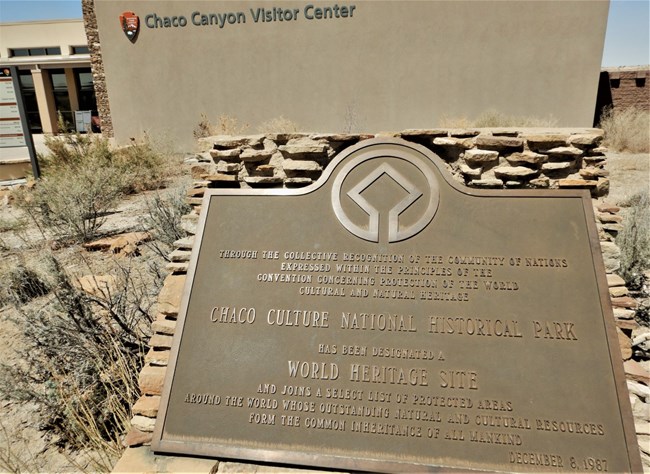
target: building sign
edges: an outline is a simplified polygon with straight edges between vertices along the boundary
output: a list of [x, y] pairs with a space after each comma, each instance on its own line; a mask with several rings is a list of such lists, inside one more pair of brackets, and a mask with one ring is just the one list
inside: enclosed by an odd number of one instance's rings
[[16, 90], [15, 91], [10, 68], [0, 68], [0, 148], [15, 147], [26, 147], [25, 134], [18, 105]]
[[448, 174], [440, 158], [424, 148], [401, 140], [367, 140], [341, 153], [314, 185], [298, 190], [211, 190], [205, 197], [153, 443], [156, 451], [388, 472], [448, 468], [519, 472], [565, 471], [628, 472], [641, 469], [589, 193], [577, 191], [480, 191], [459, 187]]

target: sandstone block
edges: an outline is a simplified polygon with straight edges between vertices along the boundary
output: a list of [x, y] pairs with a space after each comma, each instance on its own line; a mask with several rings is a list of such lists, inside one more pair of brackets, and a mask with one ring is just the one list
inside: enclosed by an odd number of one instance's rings
[[264, 161], [269, 160], [274, 153], [275, 153], [275, 149], [261, 149], [245, 148], [241, 153], [239, 157], [243, 162], [250, 163], [258, 163]]
[[309, 135], [305, 133], [293, 132], [280, 132], [278, 133], [267, 133], [266, 138], [271, 141], [285, 143], [290, 140], [295, 139], [303, 138]]
[[145, 357], [145, 363], [153, 367], [165, 367], [168, 365], [169, 359], [171, 352], [170, 350], [156, 350], [152, 348], [148, 351]]
[[215, 162], [222, 160], [234, 160], [239, 159], [241, 152], [241, 148], [237, 147], [223, 150], [215, 149], [210, 150], [210, 155]]
[[[633, 360], [628, 360], [624, 362], [624, 370], [626, 374], [627, 379], [642, 383], [646, 385], [650, 384], [650, 373], [642, 366], [637, 362]], [[648, 416], [650, 419], [650, 412]]]
[[618, 297], [626, 296], [629, 294], [629, 290], [624, 286], [621, 286], [617, 287], [610, 287], [609, 290], [610, 296], [615, 298]]
[[212, 165], [202, 164], [198, 164], [193, 166], [192, 166], [190, 170], [191, 176], [194, 179], [198, 179], [202, 176], [209, 173], [212, 169]]
[[473, 147], [472, 139], [463, 139], [451, 137], [437, 137], [433, 139], [432, 144], [436, 146], [458, 148], [467, 150]]
[[613, 214], [605, 213], [598, 213], [597, 216], [600, 221], [604, 223], [615, 223], [619, 224], [623, 222], [623, 218], [621, 216]]
[[244, 178], [244, 182], [254, 185], [271, 184], [280, 184], [283, 182], [283, 178], [279, 176], [250, 176]]
[[623, 296], [621, 297], [611, 298], [612, 306], [620, 308], [632, 309], [636, 308], [638, 304], [634, 298], [627, 296]]
[[166, 371], [166, 367], [145, 366], [139, 374], [139, 385], [141, 393], [147, 395], [161, 395], [165, 375]]
[[571, 145], [579, 147], [595, 147], [599, 146], [602, 142], [604, 137], [604, 133], [594, 133], [592, 134], [577, 134], [569, 136], [568, 143]]
[[618, 328], [616, 330], [618, 335], [620, 350], [621, 348], [621, 353], [623, 360], [627, 360], [631, 358], [632, 354], [632, 348], [630, 339]]
[[257, 135], [241, 136], [234, 136], [220, 135], [212, 138], [214, 149], [227, 149], [246, 146], [254, 147], [262, 145], [265, 136], [262, 133]]
[[139, 415], [151, 418], [156, 418], [160, 404], [161, 396], [141, 396], [136, 402], [133, 406], [132, 410], [135, 415]]
[[334, 133], [330, 134], [324, 133], [326, 134], [315, 134], [309, 135], [309, 138], [316, 141], [324, 140], [330, 142], [335, 142], [339, 143], [357, 141], [365, 139], [373, 138], [375, 135], [367, 134], [343, 133]]
[[560, 188], [570, 188], [589, 189], [596, 188], [597, 184], [596, 182], [592, 181], [577, 179], [561, 179], [558, 183]]
[[271, 164], [268, 164], [264, 165], [260, 165], [255, 168], [255, 171], [261, 175], [262, 176], [273, 176], [275, 171], [275, 166]]
[[159, 294], [158, 301], [158, 311], [163, 314], [178, 314], [180, 306], [181, 298], [186, 278], [185, 276], [171, 275], [165, 279], [162, 289]]
[[633, 310], [626, 309], [622, 308], [613, 308], [613, 313], [615, 318], [618, 319], [624, 319], [626, 320], [633, 319], [635, 315], [635, 311]]
[[169, 257], [172, 262], [186, 262], [190, 260], [191, 255], [191, 251], [181, 250], [177, 249], [170, 253]]
[[170, 262], [165, 265], [166, 270], [167, 270], [175, 274], [183, 273], [187, 273], [187, 272], [189, 268], [189, 262]]
[[546, 162], [548, 158], [547, 155], [541, 154], [526, 150], [527, 151], [513, 153], [505, 158], [510, 164], [514, 166], [527, 165], [532, 165], [537, 167]]
[[155, 426], [155, 422], [156, 422], [155, 418], [151, 418], [139, 415], [135, 415], [131, 420], [131, 426], [143, 432], [153, 432]]
[[568, 137], [567, 135], [555, 134], [542, 134], [540, 135], [530, 135], [524, 136], [529, 149], [533, 151], [548, 150], [557, 147], [566, 146]]
[[504, 184], [502, 180], [498, 179], [484, 179], [480, 180], [474, 180], [470, 181], [469, 186], [475, 186], [481, 188], [502, 188]]
[[523, 149], [523, 139], [515, 137], [499, 136], [479, 135], [475, 140], [476, 146], [484, 149], [502, 151], [513, 151]]
[[475, 179], [479, 179], [482, 173], [482, 171], [481, 167], [476, 168], [472, 168], [469, 166], [465, 164], [461, 164], [459, 168], [462, 174], [467, 178]]
[[[241, 168], [241, 163], [228, 163], [221, 160], [217, 165], [217, 172], [220, 173], [231, 174], [235, 174], [239, 172]], [[240, 155], [238, 153], [237, 157]]]
[[153, 432], [144, 432], [134, 427], [132, 427], [127, 435], [124, 440], [124, 445], [127, 447], [135, 447], [144, 445], [148, 445], [152, 442]]
[[524, 179], [531, 178], [539, 174], [539, 172], [530, 168], [523, 166], [503, 166], [494, 169], [494, 173], [497, 178], [502, 179], [515, 179], [519, 178]]
[[111, 295], [115, 293], [116, 283], [117, 281], [115, 277], [111, 275], [86, 275], [77, 279], [74, 283], [75, 286], [91, 296], [102, 299], [108, 299]]
[[204, 175], [202, 178], [212, 183], [217, 182], [229, 182], [227, 183], [237, 182], [238, 178], [237, 175], [233, 175], [220, 173], [214, 173], [216, 174]]
[[408, 129], [401, 132], [401, 136], [406, 139], [419, 138], [425, 138], [432, 139], [438, 137], [444, 137], [448, 136], [448, 130], [444, 129]]
[[292, 171], [317, 172], [322, 171], [322, 166], [318, 163], [314, 161], [306, 160], [302, 160], [286, 159], [282, 164], [284, 171]]
[[176, 321], [165, 319], [164, 317], [156, 320], [152, 323], [152, 331], [158, 334], [168, 335], [169, 336], [173, 336], [176, 328]]
[[174, 247], [180, 250], [190, 250], [193, 248], [195, 236], [189, 236], [185, 237], [178, 240], [173, 243]]
[[458, 129], [450, 129], [449, 131], [449, 135], [450, 137], [461, 138], [469, 138], [477, 136], [480, 134], [480, 130], [470, 129], [465, 129], [462, 128]]
[[600, 212], [607, 213], [617, 213], [620, 211], [620, 207], [607, 203], [597, 204], [597, 208]]
[[573, 159], [582, 155], [583, 151], [577, 148], [573, 147], [556, 147], [551, 149], [545, 150], [544, 153], [551, 155], [555, 157], [563, 157]]
[[565, 171], [570, 169], [573, 163], [569, 162], [551, 162], [549, 163], [544, 163], [541, 168], [543, 172], [552, 172]]
[[150, 339], [148, 345], [152, 348], [160, 350], [161, 349], [170, 349], [172, 345], [173, 338], [171, 336], [162, 334], [154, 334]]
[[300, 159], [305, 158], [323, 157], [327, 155], [328, 145], [320, 141], [317, 141], [310, 138], [302, 138], [298, 139], [290, 140], [285, 145], [281, 145], [279, 149], [286, 158]]
[[549, 188], [550, 184], [550, 179], [547, 177], [541, 177], [539, 178], [533, 179], [529, 181], [529, 184], [537, 188]]
[[313, 179], [312, 178], [304, 177], [291, 177], [284, 180], [285, 185], [292, 187], [297, 187], [306, 186], [312, 183]]
[[484, 150], [480, 149], [470, 149], [465, 152], [463, 156], [467, 164], [473, 167], [481, 166], [485, 164], [492, 163], [498, 160], [499, 154], [497, 151]]
[[588, 167], [580, 170], [579, 173], [582, 178], [587, 179], [597, 179], [601, 177], [605, 177], [609, 176], [609, 171], [601, 168]]
[[615, 243], [611, 242], [600, 242], [601, 250], [605, 267], [607, 273], [612, 273], [620, 268], [620, 260], [621, 252], [619, 247]]

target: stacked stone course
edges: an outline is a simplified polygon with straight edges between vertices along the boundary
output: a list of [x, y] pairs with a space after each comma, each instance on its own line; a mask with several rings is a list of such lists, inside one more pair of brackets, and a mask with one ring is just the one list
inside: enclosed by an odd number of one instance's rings
[[94, 5], [94, 0], [82, 0], [82, 10], [86, 34], [91, 57], [91, 67], [98, 111], [100, 118], [102, 135], [107, 138], [113, 137], [113, 127], [110, 109], [100, 42]]
[[[602, 199], [610, 191], [604, 148], [600, 147], [603, 135], [601, 130], [591, 129], [552, 131], [545, 130], [483, 129], [478, 130], [407, 130], [399, 133], [365, 134], [271, 134], [236, 137], [219, 136], [200, 139], [200, 145], [207, 151], [187, 159], [194, 181], [187, 198], [192, 207], [191, 213], [183, 217], [182, 224], [189, 236], [176, 242], [167, 268], [170, 272], [159, 295], [157, 317], [152, 326], [153, 334], [145, 365], [139, 379], [142, 396], [133, 407], [132, 429], [124, 441], [127, 446], [134, 447], [150, 444], [180, 306], [182, 293], [204, 193], [209, 188], [269, 188], [306, 186], [315, 181], [333, 158], [345, 148], [365, 139], [384, 136], [399, 137], [425, 146], [440, 156], [455, 179], [471, 188], [588, 189], [592, 195], [596, 220], [621, 349], [623, 355], [640, 447], [644, 462], [650, 469], [650, 391], [647, 371], [631, 358], [635, 350], [650, 352], [650, 330], [640, 327], [634, 320], [635, 299], [630, 298], [624, 281], [615, 273], [620, 267], [620, 250], [613, 241], [622, 227], [618, 207], [606, 204]], [[117, 464], [116, 471], [128, 464], [125, 454], [125, 464]]]

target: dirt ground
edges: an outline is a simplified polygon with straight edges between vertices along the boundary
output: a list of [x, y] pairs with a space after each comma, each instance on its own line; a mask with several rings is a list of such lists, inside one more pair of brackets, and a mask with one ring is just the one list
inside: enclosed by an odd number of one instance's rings
[[[37, 407], [31, 404], [21, 404], [7, 400], [0, 392], [0, 471], [21, 472], [75, 472], [92, 470], [83, 452], [64, 452], [54, 445], [55, 440], [39, 429], [34, 416]], [[603, 201], [624, 206], [630, 196], [638, 192], [650, 192], [650, 154], [630, 154], [608, 153], [607, 167], [610, 172], [611, 183], [609, 196]], [[104, 231], [113, 234], [142, 229], [142, 218], [146, 209], [146, 201], [150, 193], [146, 193], [129, 197], [122, 202], [117, 211], [109, 216]], [[14, 258], [22, 252], [29, 251], [30, 242], [40, 239], [38, 231], [32, 224], [18, 229], [6, 230], [0, 233], [0, 259]], [[10, 307], [0, 308], [0, 361], [16, 361], [16, 349], [20, 342], [20, 338], [9, 318], [13, 313]], [[21, 217], [19, 210], [9, 205], [3, 205], [0, 201], [0, 222], [12, 222]], [[102, 259], [102, 255], [89, 253], [76, 246], [59, 250], [59, 252], [84, 252], [89, 258]], [[169, 187], [175, 189], [187, 182], [187, 178], [179, 178]], [[146, 256], [141, 263], [146, 266]]]

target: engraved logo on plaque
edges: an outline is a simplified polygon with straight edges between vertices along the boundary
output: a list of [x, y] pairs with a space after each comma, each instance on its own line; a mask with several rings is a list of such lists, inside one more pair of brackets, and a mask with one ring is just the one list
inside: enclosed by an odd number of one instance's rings
[[425, 228], [432, 220], [437, 210], [439, 202], [439, 193], [438, 182], [429, 164], [417, 153], [406, 153], [396, 151], [388, 155], [361, 154], [347, 163], [336, 176], [332, 191], [332, 206], [338, 220], [348, 231], [360, 238], [372, 242], [383, 242], [392, 243], [402, 241], [412, 237]]

